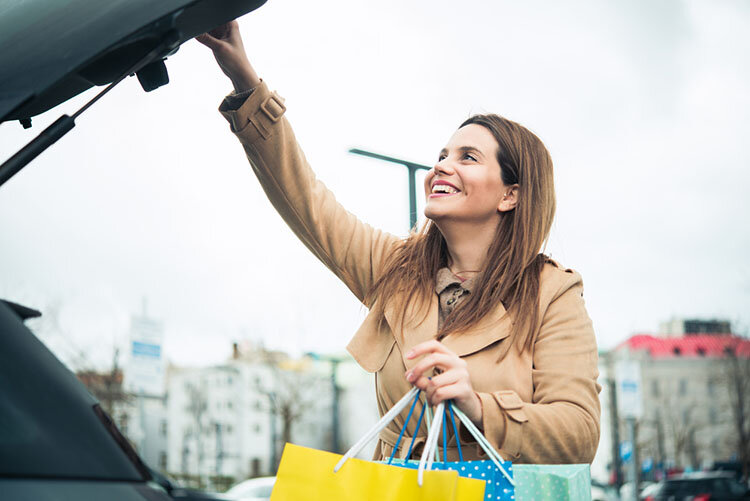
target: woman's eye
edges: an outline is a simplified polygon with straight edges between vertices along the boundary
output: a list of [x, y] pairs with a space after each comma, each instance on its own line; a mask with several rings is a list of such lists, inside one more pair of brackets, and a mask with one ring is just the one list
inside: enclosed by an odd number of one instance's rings
[[438, 158], [438, 162], [444, 160], [446, 157], [446, 155], [440, 154]]
[[477, 161], [475, 157], [472, 155], [467, 153], [467, 154], [464, 155], [464, 158], [473, 161]]

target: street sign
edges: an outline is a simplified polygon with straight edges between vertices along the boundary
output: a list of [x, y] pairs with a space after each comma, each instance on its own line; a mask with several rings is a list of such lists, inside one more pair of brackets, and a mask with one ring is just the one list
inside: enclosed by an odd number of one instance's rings
[[131, 329], [129, 353], [128, 361], [124, 373], [125, 379], [124, 384], [126, 391], [143, 395], [156, 397], [163, 396], [165, 389], [165, 359], [162, 352], [163, 330], [161, 323], [145, 316], [134, 316], [131, 320]]
[[621, 418], [633, 418], [638, 419], [643, 416], [642, 389], [640, 363], [634, 360], [621, 360], [616, 362], [615, 369], [615, 377], [617, 384], [617, 396], [618, 412]]
[[624, 441], [620, 443], [619, 450], [620, 457], [623, 462], [629, 462], [632, 457], [633, 449], [631, 441]]

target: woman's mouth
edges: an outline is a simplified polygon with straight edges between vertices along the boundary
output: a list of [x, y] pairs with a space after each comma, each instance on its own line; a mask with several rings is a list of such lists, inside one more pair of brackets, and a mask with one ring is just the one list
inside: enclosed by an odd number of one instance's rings
[[454, 186], [446, 182], [442, 181], [437, 181], [432, 187], [432, 191], [428, 197], [429, 198], [436, 198], [449, 196], [454, 195], [460, 193], [460, 190]]

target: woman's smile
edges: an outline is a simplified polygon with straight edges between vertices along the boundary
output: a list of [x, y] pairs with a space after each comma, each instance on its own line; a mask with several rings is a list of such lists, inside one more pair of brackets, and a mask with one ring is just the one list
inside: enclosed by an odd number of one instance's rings
[[455, 195], [462, 192], [456, 186], [446, 181], [442, 180], [436, 180], [432, 185], [432, 192], [428, 196], [428, 198], [438, 198], [450, 196]]

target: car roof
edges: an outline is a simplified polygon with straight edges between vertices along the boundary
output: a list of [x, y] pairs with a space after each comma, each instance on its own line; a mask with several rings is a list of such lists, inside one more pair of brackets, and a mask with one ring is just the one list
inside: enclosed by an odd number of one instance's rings
[[732, 472], [722, 471], [703, 471], [699, 472], [690, 472], [672, 476], [667, 480], [691, 480], [719, 478], [735, 478], [735, 476]]
[[145, 57], [137, 71], [153, 62], [157, 62], [176, 50], [180, 44], [198, 35], [261, 6], [266, 0], [45, 0], [25, 0], [0, 3], [0, 122], [16, 119], [25, 119], [39, 114], [75, 96], [93, 86], [111, 83]]

